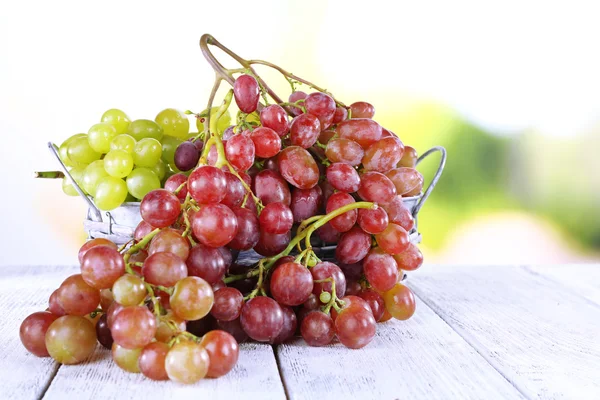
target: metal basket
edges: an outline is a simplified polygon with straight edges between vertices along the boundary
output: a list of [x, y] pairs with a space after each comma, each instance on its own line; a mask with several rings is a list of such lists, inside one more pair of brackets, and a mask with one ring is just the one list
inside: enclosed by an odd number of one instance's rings
[[[102, 212], [94, 203], [92, 198], [86, 195], [75, 181], [62, 161], [54, 144], [49, 142], [48, 146], [60, 165], [65, 175], [69, 179], [76, 190], [88, 205], [88, 211], [84, 224], [84, 228], [88, 235], [88, 239], [101, 238], [106, 238], [120, 245], [132, 240], [135, 229], [141, 220], [140, 209], [140, 202], [128, 202], [109, 212]], [[417, 196], [403, 198], [403, 203], [410, 211], [415, 220], [415, 226], [410, 233], [410, 240], [414, 243], [420, 243], [421, 235], [418, 231], [418, 214], [439, 180], [445, 166], [446, 158], [446, 150], [440, 146], [435, 146], [424, 153], [417, 159], [417, 165], [434, 152], [440, 152], [441, 156], [439, 166], [428, 187], [423, 193]], [[335, 246], [321, 246], [317, 244], [313, 249], [317, 255], [328, 254], [335, 250]], [[251, 256], [257, 254], [250, 250], [247, 255]]]

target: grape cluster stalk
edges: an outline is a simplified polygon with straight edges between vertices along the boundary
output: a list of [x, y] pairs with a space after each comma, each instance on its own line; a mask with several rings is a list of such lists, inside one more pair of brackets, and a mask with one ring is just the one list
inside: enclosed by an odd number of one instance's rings
[[[406, 320], [415, 313], [415, 295], [401, 282], [405, 272], [421, 267], [424, 256], [410, 238], [415, 222], [402, 198], [420, 195], [424, 177], [416, 170], [417, 152], [374, 120], [375, 108], [363, 100], [347, 106], [321, 88], [263, 60], [244, 60], [206, 34], [201, 40], [201, 48], [218, 74], [205, 111], [197, 113], [165, 109], [154, 120], [130, 120], [124, 112], [110, 109], [88, 133], [71, 136], [59, 149], [60, 157], [102, 210], [117, 207], [130, 195], [140, 199], [141, 220], [130, 243], [120, 248], [110, 240], [99, 238], [86, 242], [79, 251], [80, 273], [67, 278], [50, 296], [47, 310], [29, 315], [20, 326], [21, 343], [33, 354], [67, 364], [83, 363], [99, 344], [110, 350], [115, 364], [128, 372], [141, 373], [150, 379], [194, 383], [203, 378], [224, 376], [235, 367], [239, 354], [238, 343], [249, 340], [274, 344], [284, 343], [299, 335], [311, 346], [324, 346], [336, 341], [353, 350], [367, 346], [375, 336], [377, 324], [391, 319]], [[275, 94], [253, 68], [253, 64], [274, 68], [289, 82], [292, 90], [286, 102]], [[208, 51], [208, 44], [218, 46], [242, 65], [240, 69], [225, 69]], [[222, 80], [232, 85], [219, 106], [212, 106]], [[336, 245], [334, 259], [327, 259], [314, 250], [324, 245]], [[256, 262], [246, 262], [238, 254], [252, 250], [262, 257]], [[189, 133], [188, 115], [195, 117], [198, 132]], [[235, 104], [238, 109], [233, 126], [229, 110]], [[164, 176], [156, 173], [158, 162], [163, 162]], [[309, 87], [310, 94], [297, 90], [298, 86]]]

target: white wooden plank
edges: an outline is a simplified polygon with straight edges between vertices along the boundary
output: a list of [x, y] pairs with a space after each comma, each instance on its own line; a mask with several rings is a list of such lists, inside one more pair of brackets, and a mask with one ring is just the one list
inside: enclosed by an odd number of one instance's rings
[[595, 303], [600, 305], [600, 264], [572, 264], [568, 265], [537, 265], [523, 267], [528, 271], [554, 280], [577, 292], [580, 295]]
[[46, 310], [48, 303], [48, 299], [50, 295], [66, 277], [74, 273], [77, 269], [73, 267], [45, 267], [0, 267], [0, 308], [2, 312], [2, 323], [0, 323], [0, 358], [4, 372], [2, 372], [0, 397], [8, 399], [36, 399], [40, 397], [56, 372], [58, 365], [50, 358], [39, 358], [29, 353], [23, 346], [19, 338], [19, 327], [24, 318], [33, 312]]
[[285, 399], [285, 394], [279, 375], [274, 354], [271, 346], [263, 344], [241, 344], [238, 364], [229, 374], [217, 379], [204, 379], [194, 385], [185, 385], [167, 381], [153, 381], [140, 374], [129, 373], [122, 370], [112, 361], [109, 351], [99, 346], [87, 362], [83, 364], [70, 366], [62, 365], [47, 391], [43, 399], [92, 399], [96, 400], [111, 399], [142, 399], [146, 398], [165, 399], [209, 399], [213, 400], [238, 398], [251, 399]]
[[465, 267], [427, 266], [410, 276], [409, 284], [422, 299], [429, 305], [499, 371], [529, 398], [600, 398], [600, 308], [558, 283], [535, 275], [518, 267]]
[[337, 343], [329, 346], [317, 348], [308, 346], [300, 339], [277, 348], [278, 359], [288, 394], [291, 399], [317, 399], [322, 398], [357, 399], [446, 399], [450, 398], [477, 399], [522, 398], [521, 394], [425, 304], [417, 299], [417, 311], [410, 320], [403, 322], [393, 320], [378, 325], [377, 335], [369, 345], [359, 350], [350, 350]]

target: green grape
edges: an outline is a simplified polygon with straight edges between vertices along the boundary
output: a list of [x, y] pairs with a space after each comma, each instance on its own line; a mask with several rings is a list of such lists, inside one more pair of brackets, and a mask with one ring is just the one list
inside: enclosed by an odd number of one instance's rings
[[130, 123], [127, 133], [133, 137], [134, 139], [138, 141], [145, 138], [153, 138], [160, 141], [163, 137], [164, 132], [162, 127], [155, 122], [150, 120], [144, 119], [140, 119], [134, 121]]
[[110, 150], [123, 150], [129, 153], [133, 153], [136, 141], [133, 137], [127, 134], [121, 134], [114, 137], [110, 144]]
[[144, 138], [137, 142], [134, 149], [133, 160], [136, 166], [141, 167], [153, 167], [161, 158], [162, 152], [162, 148], [161, 144], [158, 140], [151, 138]]
[[[228, 110], [219, 119], [217, 123], [217, 130], [220, 135], [231, 125], [231, 116]], [[204, 132], [204, 124], [208, 119], [205, 117], [201, 118], [196, 118], [196, 125], [198, 132]], [[215, 115], [220, 107], [211, 107], [211, 120]], [[207, 110], [203, 110], [200, 114], [205, 115]], [[259, 117], [257, 121], [260, 121]], [[204, 122], [201, 120], [204, 119]]]
[[83, 133], [79, 133], [72, 136], [67, 139], [63, 142], [59, 148], [58, 152], [60, 157], [63, 162], [67, 167], [71, 167], [76, 166], [74, 162], [68, 157], [68, 148], [69, 144], [73, 139], [86, 136], [87, 135]]
[[165, 163], [161, 160], [159, 160], [154, 166], [150, 168], [155, 174], [159, 179], [162, 182], [164, 180], [166, 173], [167, 168]]
[[100, 180], [96, 188], [96, 194], [94, 197], [95, 204], [102, 210], [109, 211], [118, 207], [124, 202], [127, 196], [127, 186], [126, 182], [118, 178], [110, 176], [106, 176]]
[[[62, 188], [64, 193], [70, 196], [78, 196], [79, 194], [74, 187], [71, 182], [69, 178], [65, 176], [62, 181]], [[81, 181], [84, 169], [83, 167], [73, 167], [69, 172], [78, 185], [82, 188]]]
[[164, 136], [162, 142], [162, 159], [165, 163], [170, 164], [174, 164], [174, 155], [177, 148], [183, 141], [177, 138], [170, 136]]
[[71, 162], [77, 165], [87, 165], [94, 161], [101, 159], [101, 154], [93, 150], [88, 141], [87, 134], [79, 137], [74, 138], [68, 143], [67, 152], [68, 157]]
[[189, 131], [189, 121], [186, 115], [176, 109], [168, 108], [162, 111], [155, 117], [155, 122], [163, 128], [164, 134], [170, 136], [182, 139], [185, 139]]
[[104, 167], [107, 173], [112, 176], [119, 178], [124, 178], [132, 172], [133, 168], [133, 159], [132, 155], [127, 152], [123, 150], [110, 150], [106, 155], [104, 159]]
[[131, 121], [124, 111], [117, 109], [109, 109], [102, 115], [101, 122], [105, 122], [110, 124], [114, 126], [118, 134], [122, 134], [127, 132], [129, 125]]
[[97, 160], [88, 165], [84, 170], [82, 175], [81, 182], [85, 191], [93, 197], [96, 197], [96, 192], [97, 186], [100, 180], [108, 175], [105, 168], [104, 160]]
[[160, 181], [154, 172], [150, 169], [141, 167], [143, 168], [136, 168], [128, 175], [126, 182], [128, 191], [136, 198], [140, 200], [149, 192], [153, 190], [161, 188]]
[[92, 126], [88, 132], [88, 140], [90, 145], [95, 151], [103, 154], [107, 153], [110, 149], [110, 143], [115, 136], [117, 135], [117, 131], [115, 127], [109, 123], [102, 122]]

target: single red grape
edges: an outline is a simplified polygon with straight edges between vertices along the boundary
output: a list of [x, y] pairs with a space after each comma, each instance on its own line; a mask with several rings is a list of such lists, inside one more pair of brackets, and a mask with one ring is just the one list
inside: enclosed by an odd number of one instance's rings
[[320, 121], [322, 129], [325, 129], [331, 125], [336, 109], [336, 104], [332, 97], [322, 92], [315, 92], [310, 94], [306, 97], [304, 105], [305, 105], [307, 113], [316, 116]]
[[382, 295], [376, 291], [372, 289], [364, 289], [359, 292], [358, 295], [360, 297], [368, 304], [371, 310], [376, 321], [379, 322], [383, 316], [385, 309], [385, 304]]
[[177, 193], [177, 197], [178, 197], [180, 201], [184, 201], [186, 197], [188, 192], [187, 187], [187, 183], [188, 177], [182, 173], [178, 173], [171, 176], [166, 180], [164, 185], [164, 189], [172, 193], [173, 193], [183, 184], [184, 184], [183, 188]]
[[351, 118], [353, 119], [346, 120], [337, 125], [336, 131], [341, 138], [352, 140], [359, 144], [365, 150], [374, 143], [381, 139], [382, 131], [382, 127], [376, 122], [370, 119], [362, 118]]
[[35, 312], [24, 319], [20, 326], [19, 334], [21, 341], [26, 349], [31, 353], [38, 357], [48, 357], [50, 356], [46, 347], [45, 336], [50, 326], [59, 316], [48, 312]]
[[296, 306], [305, 302], [313, 291], [313, 278], [310, 271], [305, 267], [298, 263], [290, 262], [278, 266], [273, 272], [270, 279], [270, 286], [271, 294], [278, 303], [289, 306]]
[[332, 163], [341, 162], [346, 163], [352, 166], [356, 166], [360, 164], [364, 155], [364, 150], [358, 143], [352, 140], [343, 138], [336, 138], [330, 140], [327, 146], [325, 153], [327, 157]]
[[414, 243], [410, 243], [405, 251], [402, 252], [393, 256], [397, 264], [399, 269], [403, 271], [412, 271], [418, 269], [422, 265], [423, 261], [423, 255], [419, 249]]
[[261, 213], [259, 219], [260, 223], [260, 227], [265, 233], [280, 234], [285, 233], [291, 229], [293, 225], [293, 214], [289, 207], [284, 204], [279, 202], [267, 204]]
[[145, 306], [133, 306], [126, 307], [115, 316], [110, 329], [114, 342], [120, 346], [129, 349], [134, 349], [143, 347], [151, 342], [156, 332], [157, 325], [155, 316]]
[[144, 221], [153, 226], [159, 228], [167, 227], [175, 223], [180, 215], [181, 207], [179, 199], [172, 193], [164, 189], [157, 189], [148, 193], [143, 199], [140, 205], [140, 213]]
[[374, 106], [366, 102], [360, 101], [354, 103], [350, 105], [351, 114], [352, 118], [373, 118], [375, 111]]
[[188, 190], [193, 199], [197, 201], [200, 204], [207, 204], [218, 203], [222, 201], [226, 194], [226, 186], [227, 182], [223, 171], [213, 166], [201, 166], [192, 172], [188, 179]]
[[274, 130], [266, 127], [259, 127], [250, 133], [250, 138], [254, 145], [256, 157], [265, 158], [269, 158], [278, 154], [282, 146], [280, 137]]
[[347, 193], [356, 192], [360, 186], [360, 178], [358, 173], [351, 165], [344, 163], [334, 163], [327, 167], [326, 176], [327, 179], [336, 190]]
[[210, 312], [212, 316], [221, 321], [231, 321], [239, 318], [244, 302], [242, 293], [234, 287], [224, 287], [214, 292], [214, 303]]
[[[343, 297], [346, 291], [346, 279], [344, 274], [340, 268], [334, 263], [324, 261], [316, 264], [310, 271], [314, 281], [319, 281], [331, 278], [335, 281], [336, 296], [339, 298]], [[317, 298], [323, 292], [332, 293], [332, 284], [329, 280], [325, 282], [315, 282], [312, 292]]]
[[377, 234], [383, 232], [387, 226], [389, 222], [388, 216], [386, 212], [383, 208], [379, 207], [374, 209], [358, 209], [358, 217], [357, 221], [360, 227], [366, 232], [372, 234]]
[[207, 376], [213, 378], [221, 377], [231, 371], [237, 362], [239, 354], [239, 350], [238, 343], [232, 335], [222, 330], [213, 330], [204, 335], [200, 344], [208, 353], [210, 360]]
[[153, 380], [169, 380], [165, 367], [165, 360], [170, 348], [168, 344], [160, 342], [154, 342], [146, 345], [142, 350], [138, 360], [139, 368], [143, 375]]
[[375, 290], [382, 292], [384, 292], [392, 288], [399, 281], [399, 276], [398, 267], [393, 257], [385, 252], [380, 248], [372, 248], [362, 262], [365, 275], [368, 281]]
[[229, 265], [224, 258], [219, 248], [210, 247], [200, 243], [193, 247], [187, 260], [188, 275], [200, 277], [212, 285], [222, 280], [226, 272]]
[[242, 326], [245, 332], [253, 339], [260, 342], [270, 342], [278, 336], [283, 326], [283, 313], [278, 303], [274, 300], [268, 297], [260, 296], [249, 300], [242, 309], [240, 320]]
[[298, 323], [296, 315], [291, 307], [279, 305], [282, 311], [283, 317], [283, 325], [280, 332], [276, 338], [270, 343], [275, 344], [280, 344], [285, 342], [293, 337], [297, 329], [297, 325]]
[[180, 280], [188, 276], [188, 270], [184, 260], [175, 254], [166, 252], [158, 252], [148, 257], [145, 261], [142, 268], [142, 274], [146, 282], [155, 285], [161, 285], [167, 287], [171, 287]]
[[[348, 231], [353, 227], [357, 220], [358, 213], [357, 209], [352, 209], [334, 218], [329, 221], [332, 227], [340, 232], [344, 232]], [[326, 210], [327, 214], [332, 212], [347, 205], [355, 203], [354, 198], [349, 194], [342, 192], [337, 192], [330, 196], [327, 202]]]
[[261, 111], [260, 115], [260, 119], [262, 126], [273, 129], [277, 134], [281, 137], [285, 136], [289, 129], [289, 125], [286, 112], [281, 106], [274, 104], [266, 107]]
[[336, 258], [340, 263], [347, 264], [352, 264], [361, 261], [367, 254], [371, 246], [371, 236], [363, 231], [360, 227], [355, 226], [350, 230], [342, 235], [338, 242], [336, 249]]
[[321, 131], [321, 125], [318, 118], [311, 114], [301, 114], [293, 119], [290, 128], [290, 140], [292, 145], [301, 147], [306, 149], [314, 145]]
[[175, 254], [185, 261], [188, 257], [190, 252], [190, 242], [180, 234], [177, 230], [168, 228], [161, 231], [152, 239], [148, 249], [148, 254], [152, 255], [159, 252], [167, 252]]
[[[246, 208], [232, 207], [232, 210], [236, 217], [238, 224], [238, 229], [234, 238], [229, 242], [228, 246], [233, 249], [238, 250], [248, 250], [254, 247], [258, 242], [260, 237], [259, 220], [254, 212]], [[253, 203], [252, 198], [247, 201]]]
[[295, 223], [299, 223], [308, 218], [317, 215], [322, 204], [323, 198], [321, 186], [317, 185], [310, 189], [304, 189], [294, 188], [292, 189], [290, 206], [293, 216], [293, 220]]
[[386, 252], [392, 255], [399, 254], [406, 250], [410, 243], [409, 233], [403, 228], [396, 224], [390, 223], [384, 231], [374, 236], [378, 245]]
[[111, 288], [116, 280], [125, 273], [125, 263], [122, 255], [114, 248], [107, 246], [97, 246], [88, 250], [84, 255], [81, 266], [82, 278], [87, 284], [97, 289], [104, 289]]
[[238, 228], [237, 218], [230, 208], [221, 204], [208, 204], [201, 207], [199, 211], [194, 214], [191, 219], [192, 230], [195, 237], [203, 244], [212, 247], [220, 247], [229, 243], [236, 235]]
[[309, 189], [313, 187], [318, 183], [319, 177], [319, 169], [317, 163], [309, 152], [301, 147], [297, 146], [290, 146], [281, 151], [278, 157], [278, 161], [281, 173], [284, 179], [295, 187], [302, 189]]
[[309, 346], [324, 346], [332, 342], [335, 335], [335, 329], [333, 320], [330, 316], [320, 311], [312, 311], [305, 316], [302, 321], [300, 331], [303, 338]]
[[249, 136], [238, 134], [240, 135], [235, 135], [230, 139], [229, 139], [225, 148], [225, 152], [228, 162], [238, 171], [246, 171], [253, 165], [255, 157], [255, 148], [253, 140], [248, 137]]
[[72, 315], [83, 316], [92, 312], [96, 309], [100, 301], [100, 294], [99, 290], [94, 288], [86, 283], [81, 274], [77, 274], [69, 277], [62, 283], [58, 290], [58, 302], [66, 314]]
[[361, 177], [361, 185], [357, 192], [360, 197], [364, 200], [379, 203], [387, 203], [392, 200], [396, 193], [396, 189], [392, 181], [382, 174], [378, 172], [371, 172], [373, 171], [364, 173]]
[[403, 320], [407, 320], [414, 314], [416, 306], [415, 296], [407, 286], [397, 283], [393, 288], [383, 294], [386, 310], [396, 319]]
[[368, 311], [361, 307], [356, 306], [352, 306], [342, 310], [337, 317], [335, 321], [335, 330], [338, 338], [341, 343], [348, 348], [357, 349], [362, 348], [372, 341], [376, 332], [376, 322], [370, 309]]
[[254, 112], [258, 108], [260, 94], [259, 89], [259, 84], [255, 78], [246, 74], [242, 74], [234, 81], [234, 96], [236, 103], [241, 111], [247, 114]]
[[81, 248], [78, 253], [78, 257], [79, 263], [82, 263], [83, 257], [87, 251], [94, 247], [99, 246], [107, 246], [117, 250], [117, 245], [113, 242], [107, 239], [103, 238], [98, 238], [87, 241]]
[[368, 171], [375, 171], [384, 173], [395, 167], [402, 157], [404, 150], [404, 146], [400, 140], [392, 137], [386, 137], [388, 138], [383, 138], [369, 146], [366, 150], [362, 162], [364, 169]]
[[287, 183], [279, 173], [271, 170], [262, 170], [255, 176], [252, 189], [255, 194], [265, 206], [270, 203], [279, 202], [289, 206], [291, 201], [291, 194]]

